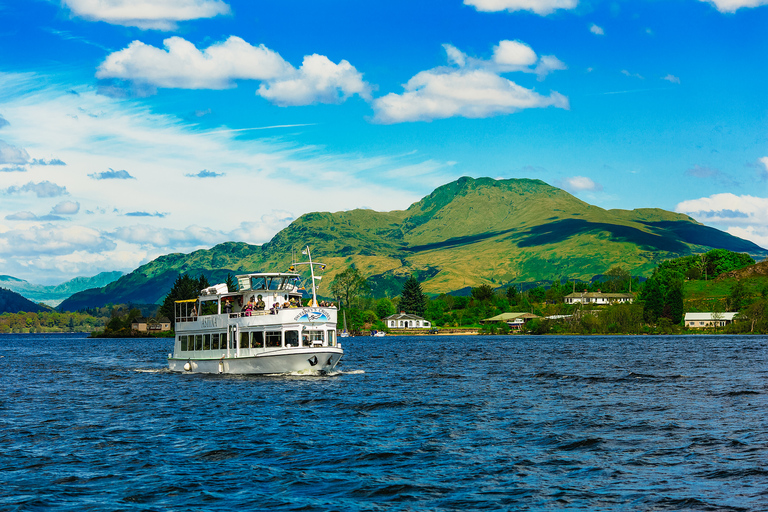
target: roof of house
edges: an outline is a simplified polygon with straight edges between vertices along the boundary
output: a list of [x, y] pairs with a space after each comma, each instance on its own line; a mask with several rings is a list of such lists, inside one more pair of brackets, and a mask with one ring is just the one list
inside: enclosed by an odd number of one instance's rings
[[582, 297], [593, 298], [634, 298], [634, 293], [614, 293], [592, 292], [575, 292], [564, 296], [567, 298], [578, 298]]
[[397, 313], [386, 317], [382, 320], [424, 320], [424, 318], [413, 314], [409, 314], [401, 312], [402, 313]]
[[[734, 317], [739, 314], [736, 312], [723, 312], [719, 313], [709, 312], [697, 312], [695, 313], [686, 313], [684, 320], [687, 321], [701, 321], [724, 320], [733, 321]], [[717, 318], [713, 317], [718, 314]]]
[[482, 320], [481, 322], [506, 322], [514, 320], [520, 318], [524, 319], [539, 318], [537, 315], [531, 313], [525, 312], [510, 312], [497, 315], [493, 317]]

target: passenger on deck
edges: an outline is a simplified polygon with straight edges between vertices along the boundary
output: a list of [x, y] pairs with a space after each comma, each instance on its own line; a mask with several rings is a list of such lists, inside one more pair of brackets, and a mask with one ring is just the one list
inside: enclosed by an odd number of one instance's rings
[[271, 310], [271, 314], [276, 314], [278, 313], [280, 308], [280, 304], [276, 302], [272, 305], [270, 312]]
[[258, 301], [256, 302], [255, 309], [261, 311], [265, 310], [265, 303], [262, 298], [262, 295], [258, 295]]
[[226, 300], [225, 302], [224, 309], [224, 313], [227, 314], [231, 314], [232, 312], [232, 305], [230, 300]]

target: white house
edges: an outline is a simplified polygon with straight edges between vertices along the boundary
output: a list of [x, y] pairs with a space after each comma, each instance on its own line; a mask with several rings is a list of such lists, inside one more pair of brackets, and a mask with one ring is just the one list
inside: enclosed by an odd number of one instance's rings
[[632, 303], [635, 297], [633, 293], [613, 293], [591, 292], [575, 292], [564, 296], [564, 303], [571, 304], [579, 303], [586, 304], [603, 305], [627, 303]]
[[384, 318], [383, 320], [386, 326], [391, 329], [427, 329], [431, 328], [431, 322], [430, 322], [419, 316], [402, 312], [394, 314]]
[[703, 312], [701, 313], [686, 313], [684, 319], [684, 326], [691, 328], [698, 328], [721, 327], [733, 322], [734, 318], [739, 312], [723, 312], [719, 313], [709, 312]]

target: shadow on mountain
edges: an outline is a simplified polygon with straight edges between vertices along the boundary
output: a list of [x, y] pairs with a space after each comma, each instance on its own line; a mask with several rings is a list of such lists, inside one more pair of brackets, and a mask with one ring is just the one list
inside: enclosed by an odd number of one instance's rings
[[529, 247], [562, 242], [577, 235], [607, 232], [613, 241], [633, 243], [638, 245], [644, 250], [657, 250], [678, 253], [687, 253], [691, 250], [683, 243], [672, 238], [666, 233], [653, 234], [628, 226], [596, 222], [590, 222], [580, 219], [565, 219], [560, 221], [534, 227], [528, 231], [519, 235], [520, 240], [516, 243], [520, 247]]
[[691, 244], [704, 246], [721, 248], [736, 252], [759, 253], [763, 253], [767, 251], [750, 241], [739, 238], [714, 228], [687, 222], [665, 221], [658, 221], [656, 222], [642, 222], [656, 232], [660, 230], [670, 232], [683, 241]]
[[513, 228], [512, 229], [466, 236], [450, 238], [441, 242], [437, 242], [428, 244], [418, 245], [402, 248], [403, 251], [412, 252], [419, 252], [437, 249], [442, 249], [466, 245], [478, 242], [513, 232], [518, 230]]

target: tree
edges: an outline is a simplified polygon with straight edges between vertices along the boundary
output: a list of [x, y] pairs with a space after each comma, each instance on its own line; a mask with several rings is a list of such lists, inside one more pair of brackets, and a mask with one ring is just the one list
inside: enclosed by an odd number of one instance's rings
[[474, 299], [478, 301], [488, 301], [494, 296], [494, 290], [489, 284], [483, 284], [477, 287], [471, 289], [471, 294]]
[[238, 286], [237, 282], [234, 278], [231, 273], [228, 273], [226, 279], [225, 283], [227, 287], [230, 292], [238, 291]]
[[411, 314], [423, 316], [426, 309], [426, 297], [423, 293], [419, 282], [415, 277], [411, 276], [404, 284], [401, 294], [400, 305], [401, 311]]
[[394, 305], [390, 299], [385, 297], [378, 300], [376, 304], [376, 312], [379, 318], [382, 319], [397, 312]]
[[617, 265], [609, 269], [606, 273], [607, 281], [606, 283], [610, 292], [614, 293], [625, 290], [627, 287], [631, 277], [630, 273], [621, 266]]
[[209, 286], [207, 279], [202, 274], [198, 279], [194, 279], [187, 274], [183, 274], [178, 276], [173, 286], [164, 299], [163, 303], [158, 310], [159, 315], [169, 318], [173, 328], [175, 325], [175, 319], [176, 313], [174, 307], [174, 301], [194, 299], [198, 297], [201, 290]]
[[334, 297], [348, 309], [351, 307], [352, 301], [369, 292], [369, 287], [365, 279], [356, 268], [350, 266], [349, 268], [338, 274], [336, 276], [330, 286], [330, 290]]
[[681, 283], [677, 283], [668, 290], [665, 302], [668, 307], [669, 314], [667, 316], [675, 325], [680, 324], [683, 318], [684, 312], [683, 291]]
[[651, 323], [655, 323], [662, 315], [664, 307], [664, 296], [663, 291], [658, 281], [653, 277], [646, 281], [644, 286], [640, 294], [639, 299], [643, 305], [644, 309], [643, 315], [646, 322]]
[[509, 285], [506, 290], [506, 296], [509, 303], [511, 306], [517, 305], [519, 297], [519, 291], [515, 285]]
[[748, 304], [748, 294], [744, 283], [742, 280], [738, 280], [731, 288], [728, 299], [729, 309], [732, 311], [738, 311]]

